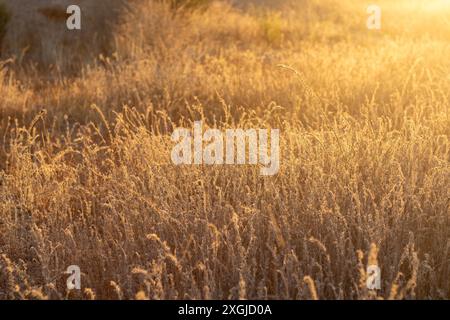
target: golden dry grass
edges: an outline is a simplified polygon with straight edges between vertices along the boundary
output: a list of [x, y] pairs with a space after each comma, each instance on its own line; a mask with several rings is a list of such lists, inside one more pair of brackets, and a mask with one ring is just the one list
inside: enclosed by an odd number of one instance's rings
[[[450, 83], [450, 32], [447, 8], [420, 7], [419, 1], [383, 2], [383, 30], [374, 33], [365, 29], [366, 5], [363, 1], [298, 1], [291, 5], [234, 7], [220, 1], [200, 10], [176, 9], [163, 2], [139, 0], [124, 12], [113, 29], [105, 28], [105, 38], [88, 49], [103, 55], [93, 60], [82, 50], [71, 53], [77, 57], [60, 64], [41, 54], [28, 59], [19, 54], [1, 64], [0, 75], [0, 299], [44, 298], [125, 299], [364, 299], [450, 299], [450, 124], [449, 105]], [[218, 128], [272, 127], [281, 129], [281, 171], [274, 177], [260, 177], [258, 167], [212, 166], [175, 166], [170, 163], [171, 133], [176, 126], [188, 126], [197, 119]], [[82, 292], [66, 290], [64, 270], [73, 264], [82, 267]], [[382, 289], [376, 293], [365, 287], [366, 265], [379, 264], [382, 274]]]

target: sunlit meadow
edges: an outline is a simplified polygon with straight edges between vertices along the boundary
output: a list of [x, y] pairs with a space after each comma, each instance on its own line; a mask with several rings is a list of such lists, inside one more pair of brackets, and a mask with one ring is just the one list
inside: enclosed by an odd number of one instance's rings
[[[386, 0], [375, 1], [382, 11], [381, 30], [369, 30], [366, 26], [368, 1], [357, 0], [237, 1], [119, 1], [78, 0], [33, 7], [30, 0], [0, 0], [0, 233], [0, 299], [450, 299], [450, 1]], [[172, 132], [179, 127], [190, 127], [199, 120], [208, 128], [276, 128], [280, 130], [280, 171], [274, 176], [260, 176], [258, 165], [174, 165], [170, 160]], [[82, 30], [66, 30], [65, 4], [74, 2], [83, 7]], [[81, 290], [67, 290], [65, 269], [72, 264], [81, 268]], [[366, 284], [370, 264], [381, 269], [381, 289], [369, 290]]]

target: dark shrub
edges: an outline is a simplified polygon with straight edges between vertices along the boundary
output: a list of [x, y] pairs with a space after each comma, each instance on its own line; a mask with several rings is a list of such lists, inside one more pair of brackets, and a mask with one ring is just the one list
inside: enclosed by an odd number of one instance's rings
[[6, 32], [7, 25], [9, 21], [11, 16], [4, 3], [0, 2], [0, 51], [1, 49], [1, 44], [4, 36]]

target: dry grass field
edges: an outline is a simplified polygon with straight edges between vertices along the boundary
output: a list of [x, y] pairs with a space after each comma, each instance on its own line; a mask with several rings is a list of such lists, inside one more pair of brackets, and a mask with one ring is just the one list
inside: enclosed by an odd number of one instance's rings
[[[360, 0], [236, 1], [171, 1], [133, 0], [110, 11], [88, 6], [96, 1], [80, 1], [86, 20], [81, 31], [64, 30], [66, 22], [51, 10], [23, 12], [13, 7], [27, 0], [4, 0], [0, 10], [1, 37], [0, 94], [0, 299], [450, 299], [450, 1], [378, 0], [383, 13], [381, 30], [366, 29], [368, 2]], [[190, 128], [198, 119], [210, 128], [280, 128], [281, 168], [277, 176], [260, 176], [258, 166], [208, 165], [176, 166], [171, 163], [172, 133], [176, 127]], [[65, 271], [69, 265], [80, 265], [82, 290], [67, 290]], [[373, 264], [381, 268], [381, 290], [366, 289], [366, 267]]]

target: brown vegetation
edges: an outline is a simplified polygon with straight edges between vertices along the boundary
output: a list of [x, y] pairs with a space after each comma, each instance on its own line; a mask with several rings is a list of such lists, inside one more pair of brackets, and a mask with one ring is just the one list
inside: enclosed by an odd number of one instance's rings
[[[448, 10], [428, 11], [382, 1], [383, 29], [372, 33], [365, 28], [366, 11], [359, 1], [301, 1], [276, 7], [251, 6], [239, 8], [217, 1], [204, 8], [175, 8], [165, 1], [136, 0], [116, 22], [102, 42], [93, 41], [88, 49], [103, 54], [92, 60], [83, 49], [71, 50], [71, 59], [51, 60], [63, 44], [55, 43], [27, 60], [26, 54], [7, 56], [0, 67], [0, 299], [44, 298], [157, 299], [293, 299], [450, 298], [450, 124], [449, 107], [450, 77]], [[171, 131], [178, 126], [188, 127], [197, 119], [213, 127], [268, 127], [281, 129], [281, 171], [274, 177], [260, 177], [258, 167], [212, 166], [175, 166], [170, 163]], [[67, 291], [63, 272], [70, 265], [80, 265], [83, 291]], [[365, 282], [367, 264], [379, 264], [382, 274], [382, 289], [376, 292], [367, 290]], [[28, 42], [24, 32], [19, 43]]]

